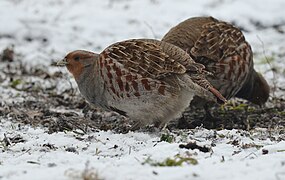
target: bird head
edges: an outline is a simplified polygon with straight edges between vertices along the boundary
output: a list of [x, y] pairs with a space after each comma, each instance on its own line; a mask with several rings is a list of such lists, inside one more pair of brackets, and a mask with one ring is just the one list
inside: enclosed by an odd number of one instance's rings
[[93, 53], [88, 51], [81, 50], [77, 50], [69, 53], [65, 56], [65, 58], [57, 62], [56, 66], [66, 66], [69, 72], [73, 75], [75, 79], [78, 79], [84, 70], [85, 68], [89, 67], [94, 64], [95, 60], [98, 58], [98, 54]]
[[253, 87], [249, 101], [250, 101], [255, 104], [259, 105], [263, 105], [268, 100], [270, 91], [270, 88], [267, 82], [264, 78], [260, 73], [254, 73], [255, 76], [254, 77]]

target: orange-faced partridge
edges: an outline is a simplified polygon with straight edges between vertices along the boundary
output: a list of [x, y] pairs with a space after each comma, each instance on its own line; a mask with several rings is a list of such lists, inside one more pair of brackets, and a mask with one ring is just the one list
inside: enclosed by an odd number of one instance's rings
[[194, 62], [190, 56], [183, 50], [169, 43], [148, 39], [134, 39], [116, 43], [108, 47], [99, 54], [81, 50], [74, 51], [70, 53], [62, 60], [57, 63], [59, 65], [65, 65], [75, 78], [81, 93], [90, 104], [108, 110], [115, 111], [130, 118], [136, 122], [133, 129], [136, 129], [145, 125], [153, 123], [157, 126], [162, 127], [169, 121], [178, 117], [190, 103], [194, 95], [200, 96], [210, 101], [223, 102], [225, 101], [224, 97], [204, 78], [204, 74], [207, 74], [203, 65]]
[[244, 37], [242, 33], [239, 29], [228, 23], [216, 19], [212, 17], [194, 17], [196, 18], [191, 18], [181, 23], [174, 27], [163, 37], [162, 41], [170, 43], [179, 47], [188, 52], [195, 62], [203, 64], [206, 68], [207, 71], [211, 72], [214, 76], [206, 76], [207, 80], [227, 99], [234, 97], [237, 97], [245, 99], [253, 103], [260, 105], [264, 104], [268, 100], [269, 94], [269, 87], [263, 76], [255, 71], [253, 67], [253, 56], [251, 47]]

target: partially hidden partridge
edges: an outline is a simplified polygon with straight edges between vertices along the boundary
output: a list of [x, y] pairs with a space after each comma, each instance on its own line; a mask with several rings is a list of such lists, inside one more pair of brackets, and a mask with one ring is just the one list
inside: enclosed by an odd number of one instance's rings
[[169, 121], [179, 117], [182, 112], [188, 107], [194, 95], [196, 95], [211, 101], [223, 103], [225, 99], [203, 76], [207, 73], [202, 65], [194, 62], [190, 56], [183, 50], [169, 43], [148, 39], [133, 39], [119, 42], [109, 46], [99, 54], [82, 50], [78, 50], [71, 52], [62, 60], [56, 64], [60, 66], [66, 66], [69, 71], [74, 77], [81, 93], [90, 104], [103, 109], [117, 112], [132, 119], [135, 123], [133, 130], [152, 123], [158, 127], [162, 127]]
[[260, 105], [264, 104], [268, 100], [269, 94], [269, 87], [263, 76], [255, 71], [253, 65], [253, 56], [251, 47], [244, 37], [242, 33], [239, 29], [228, 23], [216, 19], [212, 17], [195, 17], [184, 21], [174, 27], [163, 37], [162, 41], [170, 43], [179, 47], [188, 52], [195, 62], [203, 64], [206, 68], [207, 71], [211, 72], [214, 76], [206, 76], [207, 80], [227, 99], [234, 97], [237, 97], [245, 99], [253, 103]]

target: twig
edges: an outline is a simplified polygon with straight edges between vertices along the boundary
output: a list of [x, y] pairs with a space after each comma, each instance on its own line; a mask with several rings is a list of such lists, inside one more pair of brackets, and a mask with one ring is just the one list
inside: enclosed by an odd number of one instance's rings
[[258, 156], [253, 152], [251, 152], [251, 153], [244, 157], [243, 160], [247, 159], [250, 155], [254, 155], [256, 157]]
[[19, 157], [29, 152], [30, 150], [31, 152], [31, 148], [28, 149], [22, 153], [17, 156], [18, 157]]
[[131, 146], [129, 146], [129, 156], [131, 153]]
[[283, 180], [280, 178], [282, 178], [284, 174], [285, 177], [285, 173], [283, 172], [279, 172], [275, 174], [277, 180]]
[[152, 33], [154, 39], [157, 39], [158, 37], [158, 35], [157, 37], [151, 25], [145, 21], [144, 20], [144, 24], [149, 28]]
[[263, 51], [263, 54], [267, 63], [270, 67], [271, 70], [273, 74], [273, 90], [272, 94], [274, 99], [276, 99], [275, 92], [277, 88], [277, 83], [276, 81], [277, 77], [276, 79], [276, 74], [273, 69], [274, 69], [267, 56], [266, 55], [264, 43], [258, 35], [257, 36], [258, 40], [261, 42]]

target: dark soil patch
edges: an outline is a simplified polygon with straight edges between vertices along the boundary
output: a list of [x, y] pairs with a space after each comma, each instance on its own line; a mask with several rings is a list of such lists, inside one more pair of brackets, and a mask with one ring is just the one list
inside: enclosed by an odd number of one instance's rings
[[198, 126], [202, 126], [208, 129], [238, 129], [249, 130], [253, 128], [264, 128], [285, 127], [285, 101], [281, 99], [277, 100], [279, 101], [275, 101], [276, 105], [272, 105], [271, 107], [258, 107], [253, 105], [245, 104], [246, 103], [235, 99], [235, 105], [227, 104], [226, 107], [211, 107], [211, 113], [214, 118], [209, 118], [205, 117], [205, 109], [200, 109], [190, 108], [183, 114], [182, 118], [178, 121], [177, 128], [186, 129], [190, 128], [194, 128]]

